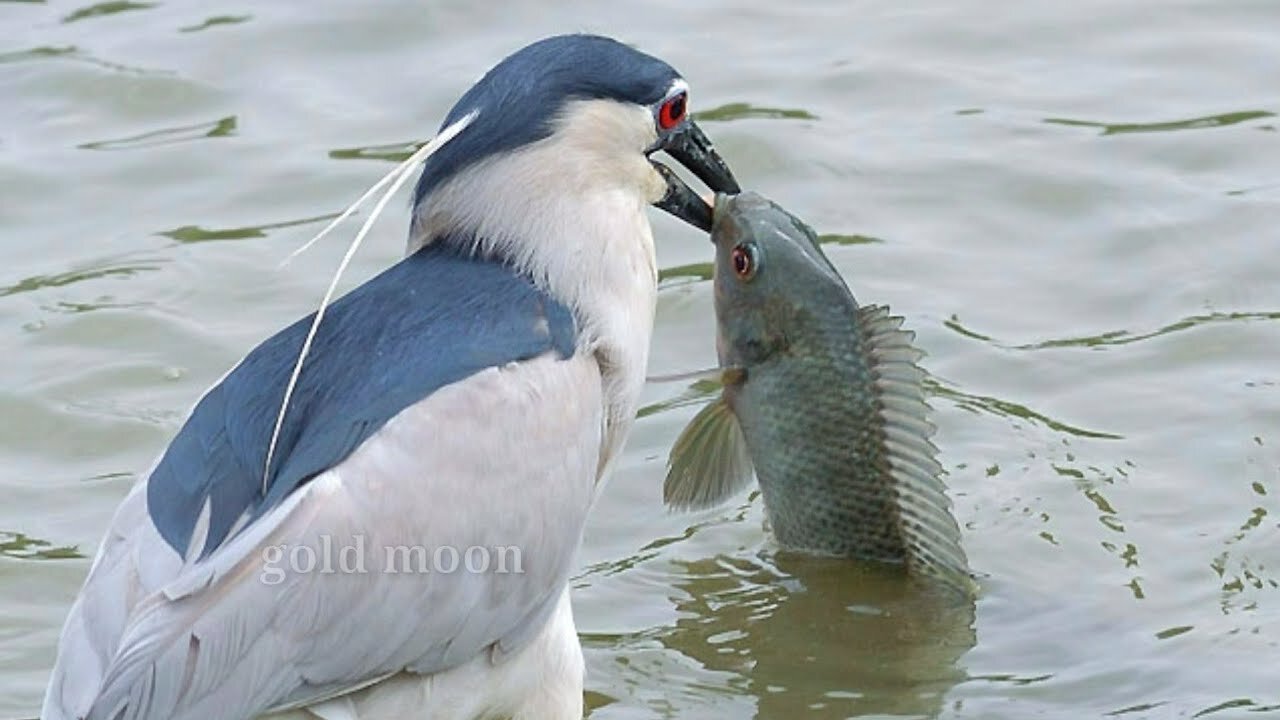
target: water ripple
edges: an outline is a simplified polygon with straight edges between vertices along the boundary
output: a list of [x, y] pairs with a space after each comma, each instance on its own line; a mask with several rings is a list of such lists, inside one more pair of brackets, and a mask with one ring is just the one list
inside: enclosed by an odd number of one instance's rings
[[79, 50], [74, 46], [40, 46], [24, 50], [0, 53], [0, 64], [17, 63], [32, 60], [41, 60], [51, 58], [63, 57], [76, 54]]
[[1238, 197], [1242, 196], [1269, 192], [1275, 190], [1280, 189], [1280, 183], [1269, 183], [1265, 184], [1225, 191], [1224, 195], [1232, 197]]
[[32, 537], [20, 532], [0, 531], [0, 556], [29, 560], [51, 560], [78, 559], [86, 557], [75, 546], [54, 546], [50, 542]]
[[185, 33], [197, 32], [217, 26], [245, 23], [252, 19], [253, 15], [237, 15], [233, 16], [213, 16], [196, 25], [188, 26], [180, 28], [179, 31]]
[[1149, 702], [1118, 709], [1105, 714], [1106, 717], [1117, 717], [1134, 713], [1143, 713], [1168, 704], [1168, 701], [1161, 701], [1157, 702]]
[[159, 266], [138, 264], [67, 272], [49, 275], [38, 275], [25, 278], [12, 285], [0, 287], [0, 297], [38, 290], [45, 288], [66, 286], [83, 281], [111, 277], [130, 277], [138, 273], [158, 270]]
[[[1251, 591], [1272, 590], [1280, 589], [1280, 580], [1269, 567], [1251, 556], [1248, 549], [1252, 545], [1263, 547], [1273, 544], [1268, 537], [1257, 538], [1258, 533], [1273, 533], [1280, 525], [1273, 520], [1268, 521], [1270, 514], [1265, 505], [1268, 492], [1266, 484], [1254, 480], [1249, 486], [1258, 504], [1246, 510], [1247, 516], [1233, 534], [1223, 542], [1223, 550], [1208, 563], [1221, 583], [1219, 606], [1222, 614], [1227, 615], [1237, 611], [1247, 611], [1256, 609], [1256, 603], [1251, 597]], [[1254, 439], [1260, 446], [1261, 440]]]
[[742, 677], [737, 684], [757, 699], [760, 717], [842, 718], [872, 714], [937, 718], [943, 709], [948, 691], [967, 678], [959, 660], [976, 642], [973, 602], [956, 603], [954, 596], [923, 592], [895, 568], [786, 553], [771, 556], [750, 549], [743, 554], [675, 561], [681, 572], [671, 583], [682, 593], [673, 598], [680, 616], [661, 638], [663, 645], [697, 661], [702, 667]]
[[1190, 717], [1195, 718], [1204, 717], [1228, 710], [1248, 708], [1247, 712], [1260, 714], [1280, 710], [1280, 704], [1263, 705], [1250, 698], [1236, 698], [1213, 705], [1197, 712]]
[[1032, 685], [1048, 681], [1054, 678], [1054, 674], [1044, 674], [1032, 676], [1021, 676], [1013, 674], [989, 674], [985, 675], [975, 675], [971, 676], [971, 680], [1010, 684], [1017, 686], [1023, 686]]
[[342, 148], [332, 150], [327, 154], [331, 159], [342, 160], [375, 160], [400, 163], [404, 161], [428, 142], [415, 140], [406, 142]]
[[170, 70], [142, 68], [109, 61], [90, 55], [81, 48], [74, 45], [65, 46], [40, 46], [23, 50], [0, 53], [0, 64], [13, 64], [25, 62], [49, 60], [67, 60], [89, 64], [114, 72], [145, 76], [172, 76], [176, 74]]
[[137, 309], [151, 306], [151, 303], [137, 302], [120, 302], [109, 296], [104, 296], [92, 302], [73, 302], [61, 301], [51, 304], [41, 305], [42, 309], [50, 313], [73, 314], [78, 314], [102, 310]]
[[102, 150], [128, 150], [162, 146], [209, 138], [214, 138], [235, 136], [237, 127], [237, 118], [233, 115], [220, 118], [212, 121], [151, 131], [129, 137], [89, 142], [78, 145], [79, 149]]
[[1050, 417], [1021, 404], [991, 396], [968, 393], [945, 385], [932, 377], [925, 380], [926, 392], [932, 396], [947, 399], [960, 408], [1002, 417], [1015, 417], [1035, 422], [1053, 430], [1075, 436], [1096, 439], [1118, 440], [1123, 439], [1122, 435], [1079, 427]]
[[963, 336], [984, 342], [998, 348], [1008, 350], [1037, 350], [1072, 347], [1083, 347], [1092, 348], [1125, 345], [1203, 326], [1229, 322], [1271, 321], [1280, 320], [1280, 311], [1257, 311], [1253, 312], [1216, 312], [1189, 316], [1149, 332], [1137, 333], [1126, 330], [1112, 330], [1093, 335], [1049, 340], [1023, 344], [1012, 344], [1001, 341], [964, 326], [956, 314], [943, 323], [945, 327]]
[[154, 233], [157, 235], [169, 238], [181, 243], [193, 243], [264, 238], [269, 231], [306, 225], [327, 221], [337, 217], [340, 213], [332, 213], [312, 217], [250, 226], [216, 229], [190, 225], [183, 226]]
[[677, 284], [682, 285], [686, 283], [677, 281], [703, 281], [712, 280], [714, 273], [714, 262], [701, 262], [659, 269], [659, 286], [661, 290], [670, 285]]
[[829, 244], [845, 246], [853, 245], [876, 244], [882, 244], [886, 242], [885, 240], [877, 237], [855, 234], [836, 234], [831, 233], [818, 235], [818, 244]]
[[111, 1], [93, 4], [76, 10], [64, 17], [61, 21], [66, 24], [88, 19], [113, 15], [125, 12], [149, 9], [155, 7], [157, 3], [135, 2], [128, 0], [111, 0]]
[[1221, 127], [1233, 125], [1257, 119], [1275, 117], [1275, 113], [1260, 110], [1227, 113], [1205, 116], [1182, 120], [1146, 123], [1111, 123], [1063, 118], [1046, 118], [1042, 121], [1049, 124], [1100, 129], [1103, 136], [1136, 133], [1164, 132]]
[[733, 102], [692, 114], [696, 121], [715, 122], [726, 122], [744, 119], [782, 119], [819, 120], [818, 116], [802, 109], [776, 108], [771, 107], [755, 106], [745, 102]]

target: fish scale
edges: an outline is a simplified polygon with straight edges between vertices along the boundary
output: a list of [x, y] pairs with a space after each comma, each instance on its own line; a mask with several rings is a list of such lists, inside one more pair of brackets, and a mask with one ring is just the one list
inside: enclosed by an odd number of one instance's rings
[[[905, 560], [905, 547], [898, 527], [896, 499], [891, 487], [878, 480], [887, 462], [875, 422], [876, 404], [869, 390], [871, 378], [854, 336], [838, 354], [830, 358], [820, 355], [791, 356], [758, 369], [731, 404], [751, 411], [738, 414], [749, 447], [783, 448], [775, 452], [752, 452], [752, 457], [775, 535], [780, 543], [792, 549], [897, 562]], [[825, 312], [817, 321], [822, 325], [847, 326], [849, 315]], [[797, 403], [790, 399], [797, 397], [813, 398], [813, 402]], [[804, 438], [804, 442], [786, 442], [782, 430], [788, 438]]]

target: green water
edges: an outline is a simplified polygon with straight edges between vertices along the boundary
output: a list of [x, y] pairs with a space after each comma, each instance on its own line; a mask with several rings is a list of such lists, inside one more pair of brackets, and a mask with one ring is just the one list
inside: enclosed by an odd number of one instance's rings
[[[666, 2], [628, 8], [583, 2], [106, 2], [95, 5], [4, 1], [0, 2], [0, 456], [0, 717], [34, 716], [61, 622], [117, 501], [163, 447], [194, 400], [253, 344], [316, 304], [344, 247], [339, 237], [280, 270], [282, 259], [437, 125], [449, 105], [490, 63], [535, 37], [576, 29], [612, 33], [672, 62], [690, 79], [694, 109], [745, 185], [777, 199], [828, 236], [826, 249], [861, 301], [887, 303], [915, 329], [928, 357], [941, 457], [982, 594], [973, 608], [939, 605], [873, 568], [776, 555], [763, 533], [757, 496], [702, 515], [668, 515], [660, 504], [665, 452], [704, 394], [679, 382], [650, 385], [644, 413], [590, 526], [573, 598], [588, 662], [591, 718], [884, 717], [1005, 718], [1253, 718], [1280, 713], [1280, 242], [1280, 5], [1272, 0], [993, 2]], [[663, 276], [650, 372], [683, 372], [714, 363], [708, 242], [654, 212]], [[347, 287], [395, 261], [404, 246], [405, 205], [397, 203], [356, 260]]]

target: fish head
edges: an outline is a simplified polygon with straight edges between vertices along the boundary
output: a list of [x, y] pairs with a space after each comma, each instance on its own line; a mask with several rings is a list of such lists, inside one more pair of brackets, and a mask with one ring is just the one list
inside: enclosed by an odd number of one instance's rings
[[715, 202], [711, 237], [716, 247], [714, 283], [717, 324], [717, 344], [721, 365], [748, 368], [770, 360], [780, 353], [802, 350], [807, 343], [822, 343], [823, 327], [813, 308], [847, 304], [856, 308], [846, 284], [819, 247], [816, 233], [805, 223], [775, 203], [755, 193], [747, 192], [735, 195], [718, 195]]

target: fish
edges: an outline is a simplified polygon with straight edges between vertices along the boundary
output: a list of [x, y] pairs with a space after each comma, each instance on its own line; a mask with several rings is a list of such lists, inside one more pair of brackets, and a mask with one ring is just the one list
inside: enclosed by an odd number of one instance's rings
[[781, 549], [902, 565], [909, 575], [932, 578], [968, 594], [975, 588], [939, 464], [919, 360], [923, 357], [903, 319], [881, 305], [859, 305], [838, 271], [821, 250], [816, 233], [800, 219], [757, 193], [716, 196], [711, 236], [715, 245], [714, 300], [721, 395], [692, 418], [671, 448], [663, 491], [665, 504], [672, 510], [698, 510], [717, 506], [758, 480], [769, 527]]

